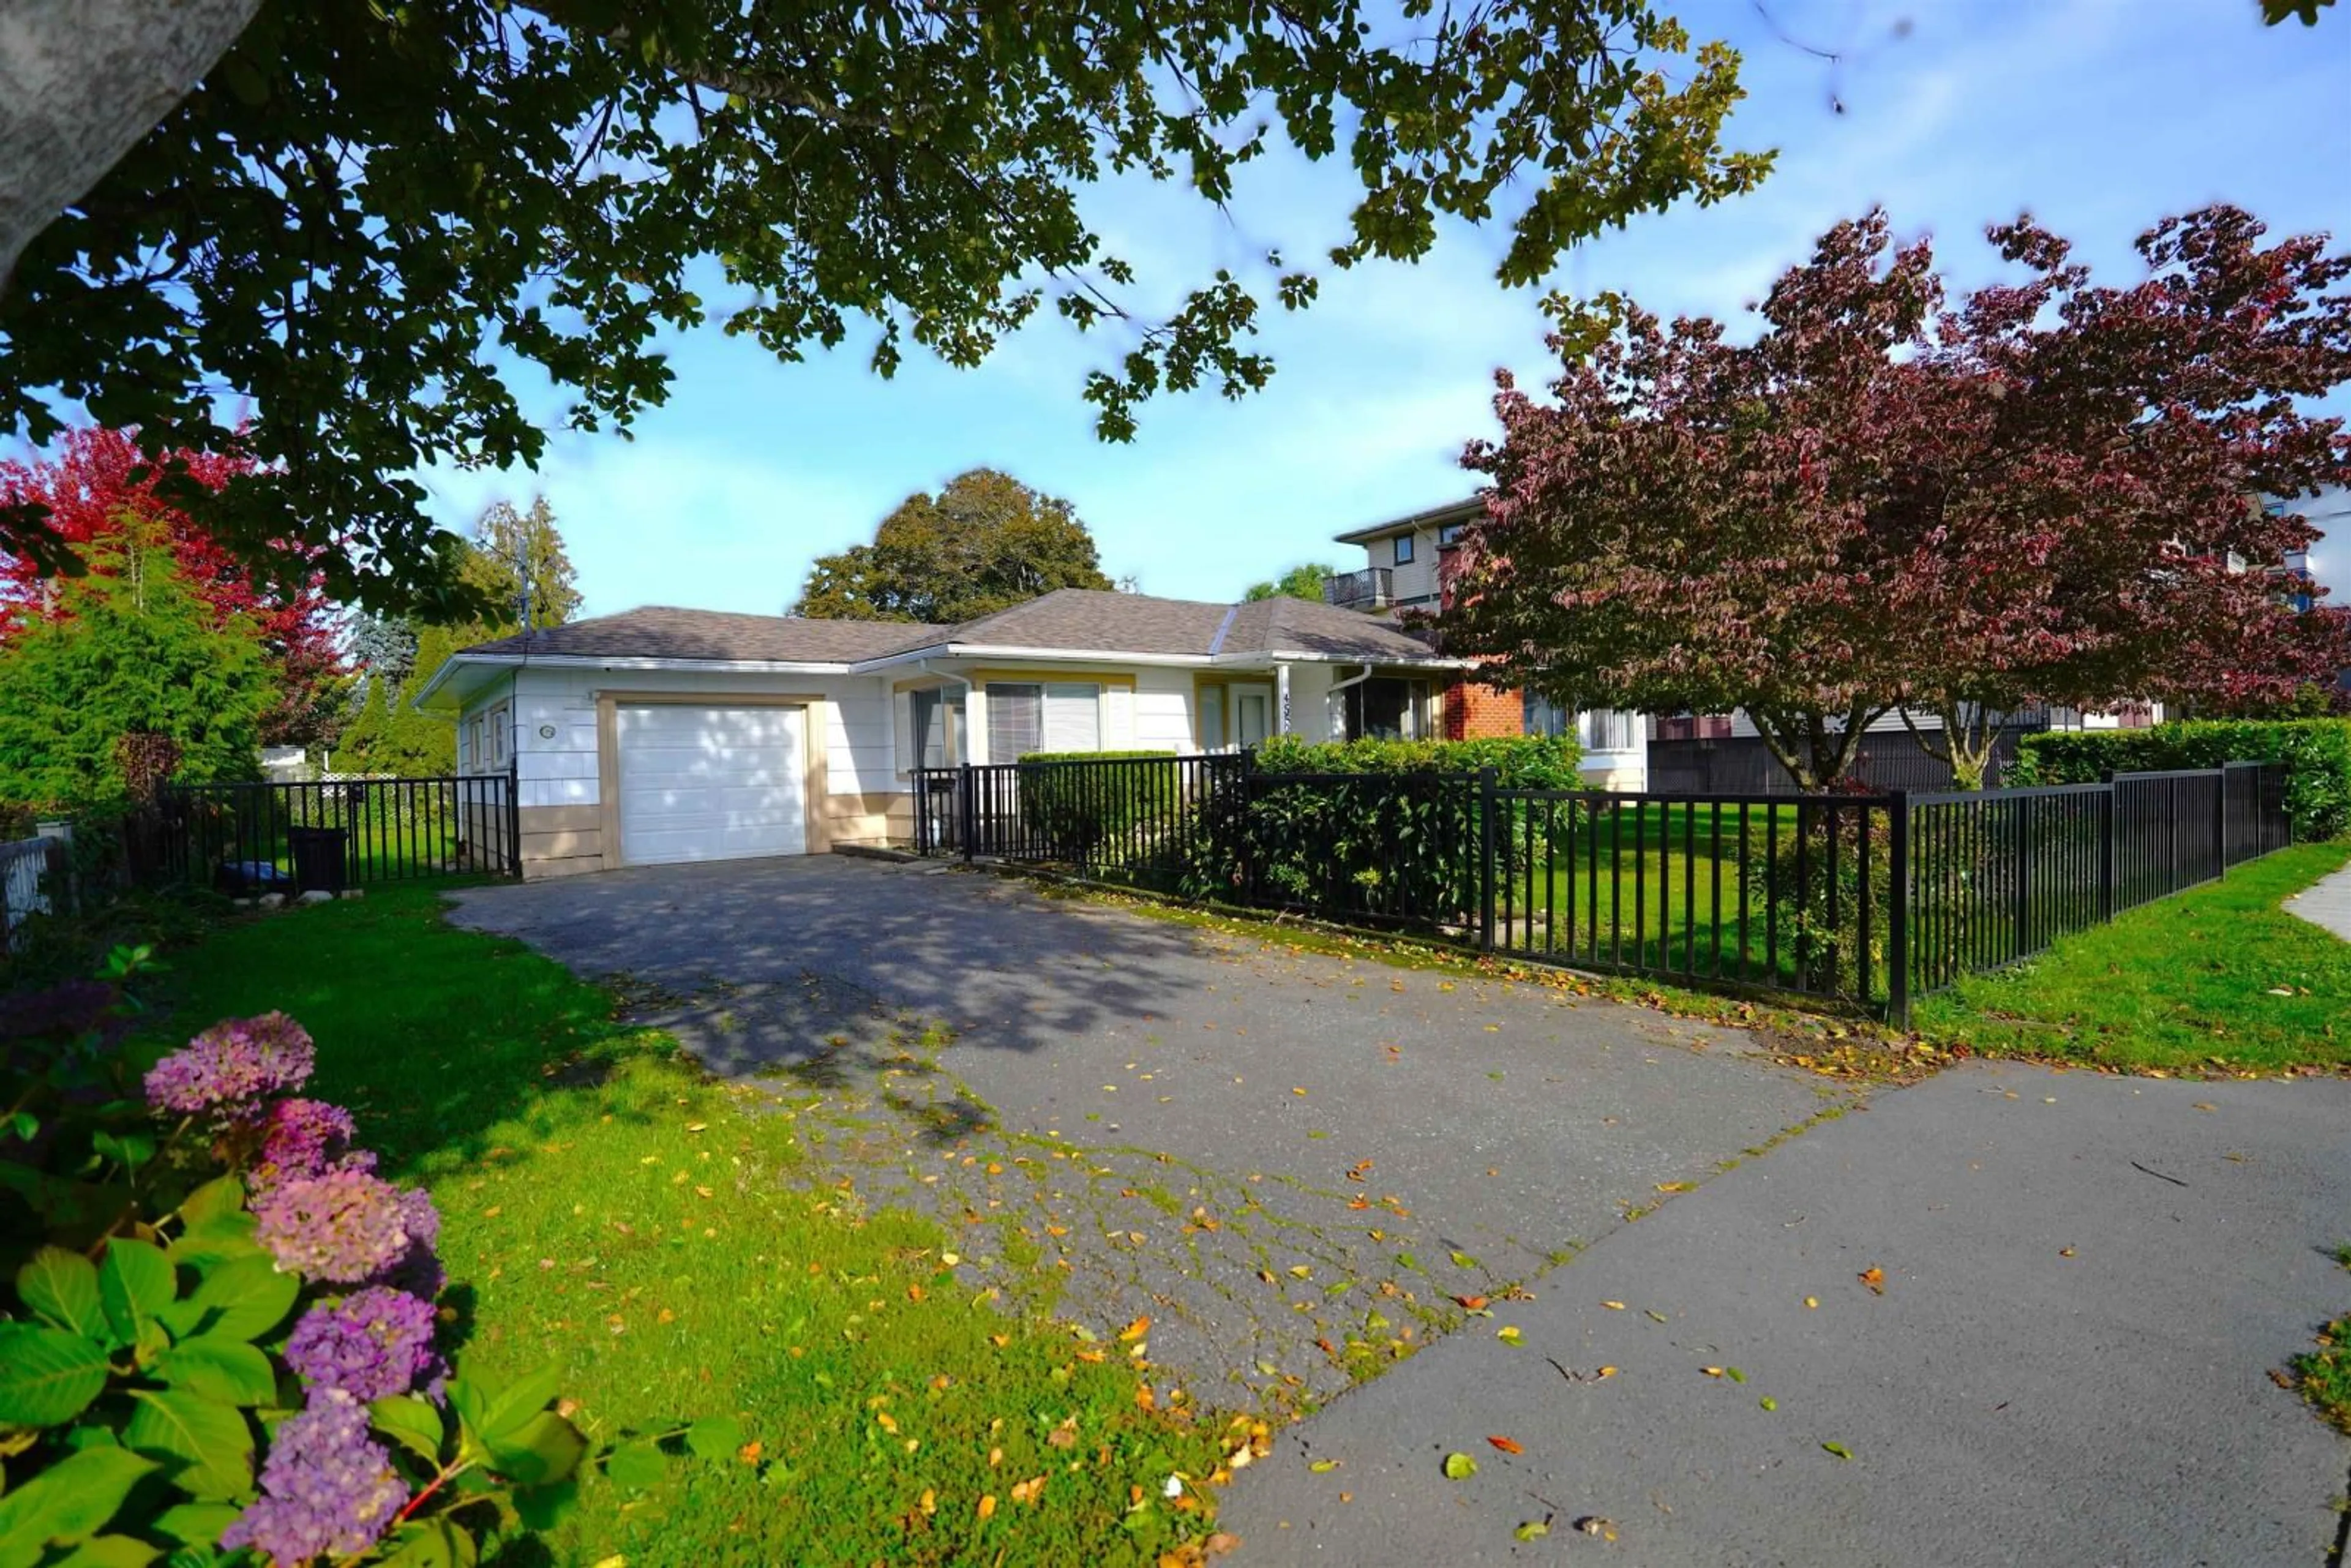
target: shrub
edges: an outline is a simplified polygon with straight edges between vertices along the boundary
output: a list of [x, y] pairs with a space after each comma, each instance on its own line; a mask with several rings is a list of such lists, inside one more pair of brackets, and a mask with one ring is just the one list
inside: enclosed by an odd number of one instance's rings
[[2231, 760], [2281, 760], [2289, 767], [2285, 804], [2298, 839], [2327, 840], [2351, 830], [2351, 718], [2284, 721], [2199, 721], [2168, 723], [2146, 729], [2040, 733], [2023, 737], [2013, 780], [2023, 785], [2096, 781], [2106, 773], [2216, 767]]
[[473, 1563], [482, 1536], [546, 1521], [567, 1501], [588, 1440], [557, 1410], [551, 1373], [494, 1385], [458, 1368], [435, 1247], [440, 1221], [428, 1196], [381, 1178], [341, 1108], [298, 1096], [314, 1058], [309, 1036], [282, 1013], [222, 1022], [142, 1071], [127, 1046], [120, 983], [140, 971], [146, 955], [124, 950], [98, 980], [10, 997], [0, 1013], [0, 1095], [12, 1108], [0, 1137], [0, 1428], [8, 1432], [8, 1489], [0, 1500], [0, 1561], [211, 1563], [252, 1548], [254, 1561]]
[[1499, 788], [1507, 789], [1573, 789], [1581, 787], [1579, 749], [1573, 738], [1530, 736], [1452, 741], [1366, 739], [1340, 742], [1310, 742], [1291, 734], [1269, 737], [1255, 752], [1256, 768], [1261, 773], [1473, 773], [1488, 765], [1496, 768]]
[[[1480, 921], [1483, 893], [1478, 772], [1492, 766], [1501, 789], [1571, 789], [1579, 787], [1576, 747], [1569, 739], [1530, 737], [1451, 742], [1377, 740], [1317, 743], [1286, 736], [1271, 737], [1256, 752], [1244, 804], [1211, 810], [1183, 885], [1186, 894], [1305, 909], [1321, 915], [1437, 931], [1467, 929]], [[1524, 826], [1513, 805], [1496, 822], [1497, 876], [1515, 875], [1514, 857], [1526, 852]], [[1573, 834], [1576, 812], [1544, 811], [1545, 836]]]
[[[1156, 830], [1168, 826], [1182, 808], [1182, 771], [1172, 750], [1130, 750], [1103, 752], [1035, 752], [1019, 758], [1019, 801], [1022, 823], [1044, 841], [1052, 859], [1095, 870], [1120, 870], [1148, 846]], [[1165, 766], [1109, 768], [1088, 764], [1152, 762]]]

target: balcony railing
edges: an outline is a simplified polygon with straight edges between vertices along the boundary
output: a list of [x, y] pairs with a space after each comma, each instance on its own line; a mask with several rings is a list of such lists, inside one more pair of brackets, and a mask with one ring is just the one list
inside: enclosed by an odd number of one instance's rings
[[1393, 574], [1390, 569], [1368, 568], [1355, 571], [1324, 578], [1323, 597], [1326, 603], [1342, 608], [1368, 611], [1385, 609], [1394, 603]]

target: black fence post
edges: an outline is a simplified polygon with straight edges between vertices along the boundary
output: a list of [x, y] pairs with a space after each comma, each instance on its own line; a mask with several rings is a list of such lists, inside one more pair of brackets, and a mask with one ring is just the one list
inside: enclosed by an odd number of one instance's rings
[[510, 759], [507, 782], [507, 831], [508, 859], [508, 874], [517, 879], [523, 876], [524, 869], [519, 821], [519, 778], [518, 760], [517, 757]]
[[2216, 879], [2225, 879], [2228, 867], [2228, 819], [2229, 769], [2225, 763], [2215, 769], [2216, 783], [2215, 804], [2212, 821], [2214, 832]]
[[[1910, 915], [1912, 901], [1910, 810], [1907, 790], [1897, 789], [1888, 792], [1888, 856], [1890, 864], [1887, 949], [1887, 1017], [1892, 1027], [1907, 1028], [1909, 1022]], [[1862, 932], [1863, 962], [1865, 967], [1868, 932]], [[1867, 887], [1868, 871], [1865, 862], [1862, 868], [1864, 889]]]
[[976, 859], [977, 821], [976, 779], [973, 766], [967, 762], [960, 766], [957, 777], [956, 799], [956, 829], [965, 861], [968, 864]]
[[1479, 945], [1482, 951], [1490, 952], [1496, 947], [1495, 899], [1496, 847], [1498, 770], [1492, 764], [1480, 768], [1479, 779]]
[[2119, 810], [2119, 795], [2114, 773], [2110, 769], [2103, 775], [2104, 792], [2101, 797], [2100, 893], [2100, 923], [2112, 923], [2116, 914], [2116, 836]]
[[2011, 957], [2022, 957], [2033, 951], [2030, 942], [2032, 831], [2031, 827], [2031, 797], [2015, 797], [2011, 801], [2014, 823], [2013, 844], [2013, 864], [2014, 884], [2012, 948]]

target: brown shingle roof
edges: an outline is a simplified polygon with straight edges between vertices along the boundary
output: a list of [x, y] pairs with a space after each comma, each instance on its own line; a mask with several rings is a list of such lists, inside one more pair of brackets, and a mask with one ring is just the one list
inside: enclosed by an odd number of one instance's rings
[[942, 631], [926, 643], [1097, 652], [1119, 652], [1170, 655], [1206, 654], [1230, 606], [1112, 591], [1062, 589], [1027, 602]]
[[935, 629], [910, 623], [829, 621], [650, 606], [573, 622], [475, 645], [465, 651], [475, 654], [638, 658], [794, 663], [849, 663], [879, 656], [926, 638]]
[[1430, 640], [1381, 617], [1300, 600], [1280, 598], [1235, 605], [1066, 588], [1018, 606], [952, 627], [787, 618], [652, 606], [567, 624], [465, 649], [474, 654], [846, 664], [948, 645], [1182, 656], [1284, 654], [1387, 662], [1426, 659], [1437, 654]]

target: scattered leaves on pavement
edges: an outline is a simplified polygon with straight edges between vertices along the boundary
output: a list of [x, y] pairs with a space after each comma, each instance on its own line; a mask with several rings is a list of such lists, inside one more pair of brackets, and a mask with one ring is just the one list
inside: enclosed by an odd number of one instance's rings
[[1860, 1273], [1857, 1277], [1873, 1293], [1881, 1296], [1885, 1294], [1885, 1275], [1882, 1268], [1874, 1265]]

